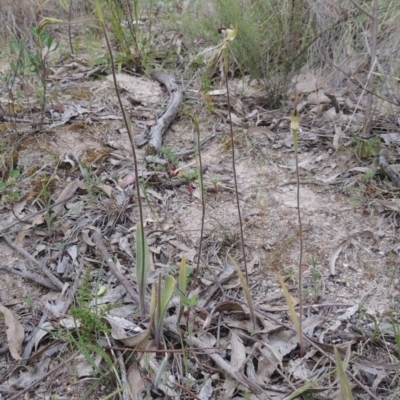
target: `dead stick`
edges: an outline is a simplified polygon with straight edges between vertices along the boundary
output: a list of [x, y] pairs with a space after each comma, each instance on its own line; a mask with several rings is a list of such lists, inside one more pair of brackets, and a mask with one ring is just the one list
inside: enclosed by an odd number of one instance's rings
[[160, 71], [156, 71], [151, 74], [151, 76], [166, 87], [170, 95], [170, 100], [167, 108], [151, 128], [148, 136], [150, 137], [149, 146], [149, 151], [151, 148], [152, 152], [157, 152], [160, 150], [163, 136], [174, 119], [180, 108], [183, 97], [183, 92], [173, 76]]
[[37, 273], [26, 270], [22, 271], [16, 269], [8, 266], [0, 266], [0, 270], [3, 270], [11, 274], [13, 274], [19, 276], [37, 283], [52, 290], [57, 290], [57, 287], [48, 279]]
[[53, 274], [48, 268], [37, 260], [25, 250], [14, 243], [9, 237], [5, 236], [3, 236], [3, 240], [12, 248], [18, 252], [30, 261], [40, 269], [51, 281], [57, 288], [61, 291], [63, 287], [63, 283], [56, 277]]

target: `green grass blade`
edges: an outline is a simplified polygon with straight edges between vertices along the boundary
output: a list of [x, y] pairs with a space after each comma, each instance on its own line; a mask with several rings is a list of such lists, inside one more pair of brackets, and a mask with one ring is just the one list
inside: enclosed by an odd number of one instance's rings
[[351, 391], [350, 385], [344, 370], [340, 355], [336, 347], [335, 348], [335, 355], [337, 374], [338, 372], [339, 383], [341, 395], [341, 398], [345, 400], [353, 400], [354, 398]]

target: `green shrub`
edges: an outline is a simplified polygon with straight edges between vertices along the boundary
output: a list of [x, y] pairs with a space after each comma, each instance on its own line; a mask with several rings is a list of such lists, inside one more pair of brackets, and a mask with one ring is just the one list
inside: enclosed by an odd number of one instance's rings
[[235, 41], [231, 43], [232, 54], [237, 64], [240, 75], [251, 74], [252, 78], [262, 79], [268, 87], [268, 91], [273, 97], [273, 103], [279, 99], [282, 88], [287, 84], [292, 73], [298, 71], [307, 60], [307, 53], [305, 49], [313, 36], [313, 25], [310, 11], [304, 1], [293, 2], [274, 0], [215, 0], [212, 5], [201, 2], [192, 3], [183, 20], [182, 28], [192, 39], [202, 37], [214, 44], [222, 41], [217, 28], [233, 25], [237, 27], [237, 35]]

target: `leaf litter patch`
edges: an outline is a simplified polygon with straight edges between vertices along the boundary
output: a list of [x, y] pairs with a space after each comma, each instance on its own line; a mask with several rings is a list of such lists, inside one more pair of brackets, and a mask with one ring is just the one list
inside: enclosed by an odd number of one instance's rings
[[[84, 285], [85, 269], [88, 273], [90, 301], [86, 304], [81, 298], [80, 308], [97, 309], [109, 331], [107, 340], [100, 335], [91, 363], [79, 358], [72, 359], [76, 376], [109, 378], [109, 357], [115, 357], [121, 372], [125, 369], [127, 382], [134, 397], [139, 398], [141, 388], [154, 396], [216, 398], [241, 397], [285, 399], [292, 393], [321, 393], [338, 399], [337, 364], [334, 357], [336, 347], [342, 360], [347, 360], [349, 380], [357, 383], [356, 396], [366, 391], [383, 398], [395, 387], [396, 364], [391, 357], [399, 354], [393, 342], [396, 334], [378, 323], [390, 306], [387, 293], [396, 272], [396, 261], [393, 251], [398, 245], [393, 210], [377, 199], [362, 179], [359, 161], [345, 151], [332, 152], [333, 137], [344, 146], [346, 138], [341, 136], [322, 117], [300, 135], [300, 190], [305, 242], [304, 273], [305, 315], [303, 326], [307, 339], [307, 354], [301, 359], [298, 355], [299, 340], [291, 324], [289, 309], [275, 276], [277, 271], [284, 277], [293, 301], [297, 306], [296, 271], [299, 256], [295, 175], [286, 112], [253, 112], [250, 95], [243, 104], [236, 103], [237, 124], [239, 196], [245, 224], [246, 250], [250, 268], [249, 284], [255, 306], [257, 326], [254, 331], [239, 278], [227, 255], [231, 253], [240, 264], [239, 239], [229, 152], [226, 106], [223, 96], [216, 103], [221, 111], [204, 126], [212, 140], [204, 147], [206, 205], [204, 250], [198, 284], [192, 293], [197, 303], [185, 309], [182, 319], [178, 321], [180, 295], [177, 291], [168, 306], [164, 327], [164, 336], [167, 348], [162, 358], [152, 338], [150, 320], [139, 317], [136, 306], [135, 231], [138, 217], [132, 172], [131, 154], [128, 146], [115, 147], [124, 142], [114, 97], [103, 91], [96, 106], [66, 104], [47, 116], [55, 142], [44, 142], [44, 134], [35, 137], [68, 166], [64, 168], [51, 164], [48, 171], [58, 181], [46, 201], [26, 185], [18, 201], [18, 219], [9, 204], [2, 207], [2, 233], [15, 243], [14, 250], [46, 277], [53, 276], [59, 288], [41, 296], [32, 289], [32, 304], [7, 305], [7, 325], [11, 331], [25, 329], [25, 348], [7, 338], [10, 353], [5, 352], [1, 359], [2, 391], [11, 396], [42, 378], [40, 392], [49, 388], [53, 365], [48, 358], [66, 349], [59, 347], [84, 327], [65, 318], [71, 304], [77, 301]], [[190, 123], [182, 118], [178, 129], [165, 139], [172, 152], [162, 155], [163, 163], [139, 150], [145, 225], [152, 260], [148, 283], [157, 281], [159, 274], [178, 276], [179, 266], [185, 256], [192, 277], [196, 265], [201, 213], [195, 159], [174, 159], [175, 148], [184, 137], [186, 148], [194, 144], [183, 136]], [[159, 111], [146, 103], [158, 104], [163, 93], [154, 87], [149, 92], [151, 100], [143, 98], [148, 80], [142, 91], [124, 87], [123, 99], [140, 131]], [[8, 354], [23, 358], [35, 368], [31, 374], [8, 369]], [[9, 257], [2, 263], [29, 279], [29, 275]], [[37, 334], [42, 329], [59, 331], [60, 337]], [[249, 130], [262, 122], [272, 127], [261, 131]], [[76, 131], [67, 129], [78, 121], [83, 129]], [[30, 168], [21, 161], [23, 175]], [[326, 367], [324, 375], [317, 367], [322, 364]], [[375, 211], [374, 205], [378, 200], [382, 208]], [[40, 158], [33, 158], [31, 165], [40, 163]], [[303, 106], [311, 108], [308, 96]], [[345, 117], [339, 124], [350, 123]], [[125, 76], [130, 84], [134, 78]]]

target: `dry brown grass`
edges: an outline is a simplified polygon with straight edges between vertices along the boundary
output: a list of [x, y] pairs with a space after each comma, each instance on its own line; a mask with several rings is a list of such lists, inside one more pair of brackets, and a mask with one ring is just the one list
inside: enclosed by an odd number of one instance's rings
[[8, 41], [11, 37], [18, 38], [26, 37], [29, 32], [29, 27], [33, 26], [37, 23], [38, 16], [36, 12], [37, 6], [36, 2], [29, 0], [22, 0], [18, 1], [10, 0], [3, 0], [0, 4], [0, 35], [2, 39]]
[[[371, 36], [372, 19], [365, 14], [350, 1], [333, 3], [327, 0], [323, 0], [318, 2], [308, 1], [308, 6], [314, 16], [317, 34], [319, 38], [310, 48], [310, 64], [317, 62], [322, 65], [328, 61], [334, 65], [339, 66], [342, 71], [349, 76], [369, 69], [369, 56], [371, 52]], [[377, 69], [381, 74], [396, 75], [399, 67], [397, 60], [400, 52], [398, 45], [400, 38], [398, 28], [400, 21], [400, 7], [398, 3], [388, 0], [384, 0], [379, 3], [378, 14], [378, 22], [379, 30], [377, 41], [379, 52]], [[363, 1], [359, 5], [372, 16], [372, 6], [371, 1]], [[346, 77], [343, 74], [337, 83], [338, 87]]]
[[[0, 0], [0, 37], [2, 43], [7, 43], [13, 39], [24, 39], [28, 46], [32, 40], [29, 29], [36, 26], [39, 21], [45, 17], [53, 17], [68, 21], [69, 9], [62, 7], [59, 1], [27, 0]], [[76, 20], [81, 19], [88, 12], [91, 5], [90, 1], [85, 0], [83, 1], [72, 1], [71, 20]], [[69, 7], [69, 2], [65, 2], [66, 7]]]

